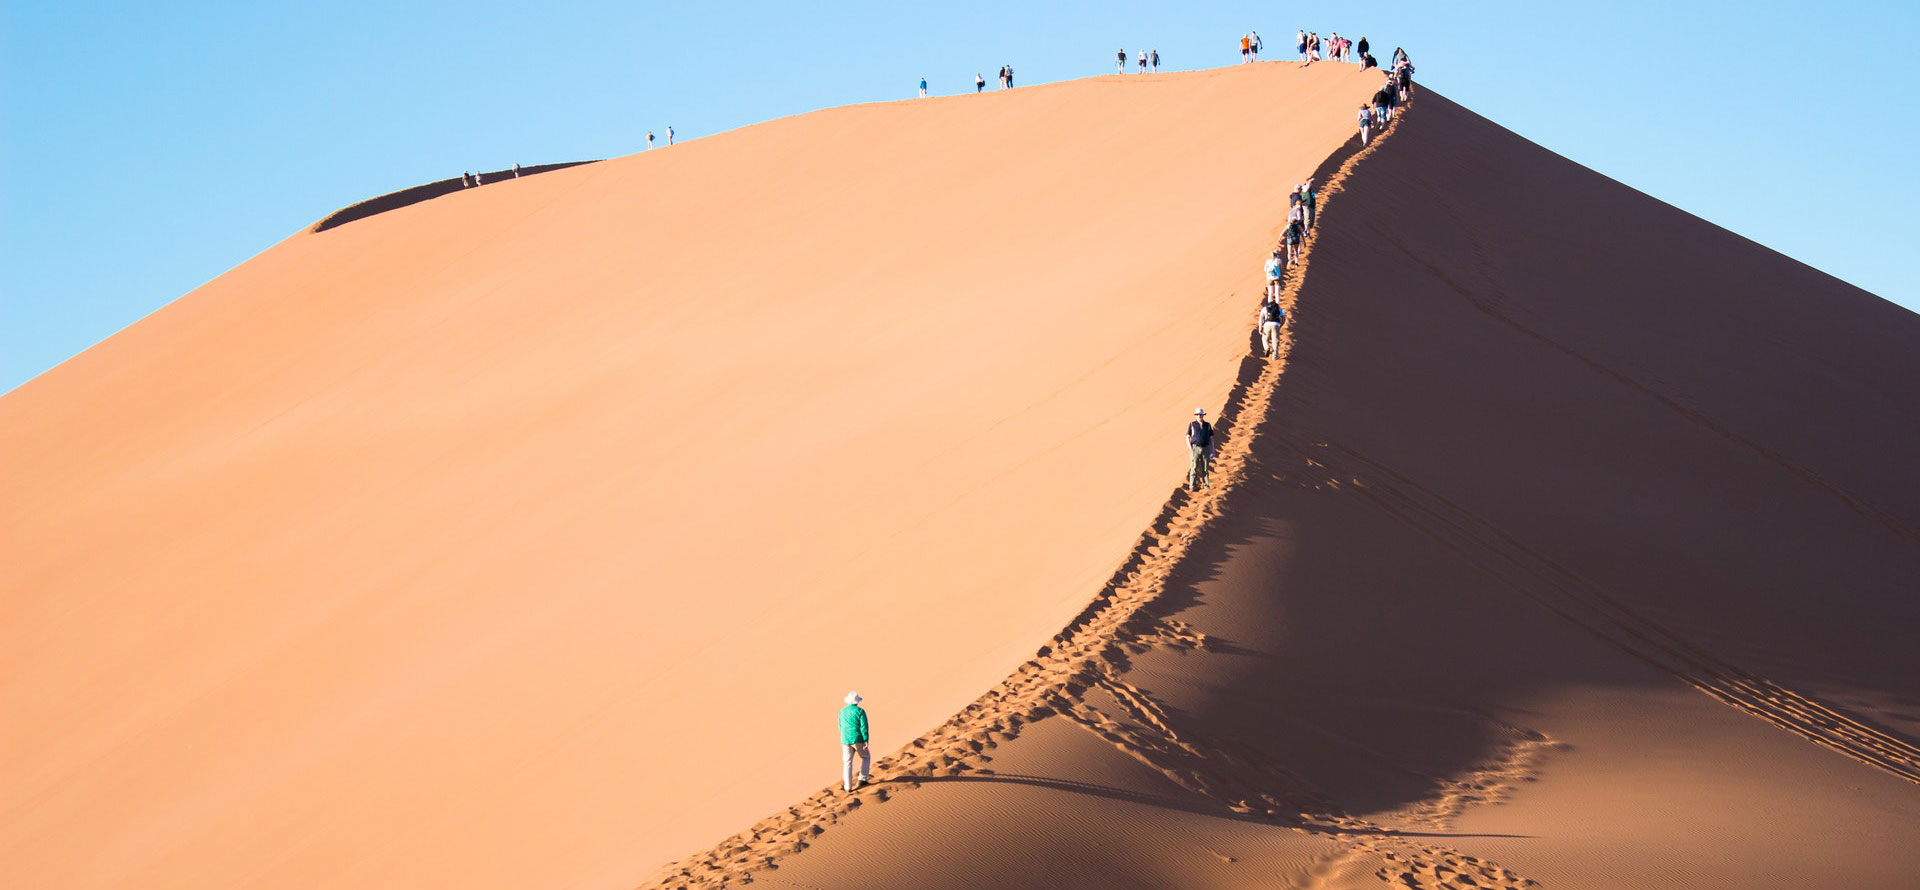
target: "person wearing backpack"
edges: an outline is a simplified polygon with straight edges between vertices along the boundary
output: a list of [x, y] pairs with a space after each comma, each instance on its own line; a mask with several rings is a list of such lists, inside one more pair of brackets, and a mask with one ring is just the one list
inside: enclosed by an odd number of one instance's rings
[[[843, 770], [843, 790], [849, 792], [869, 783], [871, 774], [870, 733], [867, 713], [859, 704], [864, 699], [855, 691], [850, 691], [844, 698], [845, 705], [839, 715]], [[860, 761], [857, 786], [853, 764], [856, 755]]]
[[1314, 225], [1316, 220], [1317, 196], [1310, 181], [1300, 186], [1301, 200], [1301, 205], [1304, 209], [1304, 229], [1310, 231]]
[[983, 75], [976, 73], [976, 93], [983, 92], [985, 83]]
[[1281, 289], [1281, 280], [1284, 263], [1282, 250], [1276, 249], [1264, 263], [1264, 270], [1266, 277], [1266, 295], [1269, 300], [1277, 297]]
[[1257, 317], [1264, 356], [1270, 358], [1277, 357], [1280, 333], [1287, 316], [1275, 297], [1270, 296], [1262, 302]]
[[1283, 234], [1282, 239], [1285, 246], [1287, 259], [1289, 266], [1299, 261], [1300, 249], [1303, 233], [1299, 220], [1295, 218], [1290, 220]]
[[1197, 408], [1195, 412], [1195, 420], [1190, 423], [1187, 429], [1187, 442], [1189, 446], [1189, 473], [1187, 487], [1189, 491], [1208, 487], [1213, 429], [1205, 418], [1204, 408]]

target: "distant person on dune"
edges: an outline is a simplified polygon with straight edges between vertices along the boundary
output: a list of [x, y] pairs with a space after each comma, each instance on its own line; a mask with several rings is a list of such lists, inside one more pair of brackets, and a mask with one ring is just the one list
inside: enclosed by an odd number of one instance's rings
[[1009, 89], [1013, 87], [1015, 83], [1015, 72], [1011, 65], [1007, 65], [1005, 70], [1006, 72], [1006, 85]]
[[521, 165], [516, 162], [513, 166], [512, 171], [513, 178], [521, 178]]
[[985, 83], [983, 75], [976, 73], [976, 93], [983, 92]]
[[484, 181], [482, 173], [475, 173], [473, 177], [474, 183], [476, 187], [483, 184]]
[[1363, 35], [1356, 44], [1355, 48], [1361, 57], [1364, 65], [1369, 49], [1369, 44], [1367, 38]]
[[1317, 195], [1310, 180], [1300, 186], [1301, 205], [1305, 212], [1305, 228], [1310, 231], [1316, 223]]
[[675, 132], [673, 127], [670, 125], [667, 129], [667, 144], [670, 146], [674, 144], [675, 140]]
[[1264, 356], [1271, 358], [1276, 357], [1280, 340], [1280, 333], [1286, 319], [1286, 313], [1279, 303], [1277, 297], [1270, 295], [1263, 301], [1258, 314], [1258, 321]]
[[1303, 28], [1297, 32], [1296, 41], [1296, 51], [1300, 59], [1303, 63], [1307, 61], [1307, 35]]
[[1263, 268], [1266, 279], [1266, 297], [1270, 299], [1276, 298], [1280, 292], [1284, 261], [1282, 250], [1275, 249], [1264, 263]]
[[470, 171], [463, 171], [463, 174], [461, 178], [462, 186], [464, 188], [470, 188], [472, 185]]
[[1377, 60], [1370, 54], [1362, 53], [1360, 63], [1362, 70], [1377, 68], [1378, 66]]
[[1243, 63], [1250, 61], [1251, 55], [1251, 38], [1250, 34], [1244, 34], [1240, 39], [1240, 48]]
[[1250, 48], [1250, 56], [1253, 61], [1257, 61], [1259, 53], [1263, 47], [1263, 43], [1257, 32], [1250, 30], [1249, 34], [1251, 39]]
[[1304, 232], [1298, 219], [1290, 219], [1282, 237], [1286, 252], [1287, 261], [1290, 266], [1299, 261], [1301, 243], [1304, 236]]
[[1369, 143], [1369, 126], [1371, 122], [1370, 110], [1368, 105], [1362, 103], [1359, 107], [1358, 119], [1359, 137], [1363, 147]]
[[1123, 47], [1117, 51], [1116, 59], [1117, 73], [1124, 75], [1126, 68], [1127, 56]]
[[1187, 442], [1189, 446], [1189, 471], [1187, 489], [1191, 491], [1208, 487], [1210, 473], [1211, 441], [1213, 434], [1213, 427], [1205, 420], [1205, 412], [1203, 408], [1195, 410], [1195, 420], [1190, 423], [1187, 429]]
[[[867, 712], [858, 704], [864, 699], [855, 691], [850, 691], [844, 698], [845, 705], [839, 714], [839, 722], [843, 768], [843, 790], [849, 792], [860, 786], [868, 784], [871, 774], [870, 733]], [[860, 767], [856, 781], [853, 764], [856, 756], [860, 759]]]
[[1010, 85], [1010, 77], [1009, 68], [1003, 65], [999, 72], [999, 81], [1003, 90]]
[[1151, 70], [1156, 74], [1160, 62], [1160, 58], [1156, 48], [1150, 54]]
[[1397, 70], [1396, 75], [1399, 88], [1399, 100], [1403, 103], [1410, 99], [1413, 93], [1413, 77], [1414, 67], [1410, 61], [1405, 61]]
[[654, 147], [655, 139], [655, 134], [650, 130], [646, 135], [647, 149], [650, 150]]
[[919, 98], [926, 98], [928, 88], [926, 79], [923, 77], [919, 82]]
[[1141, 50], [1138, 56], [1138, 65], [1139, 73], [1148, 73], [1148, 58], [1147, 51]]

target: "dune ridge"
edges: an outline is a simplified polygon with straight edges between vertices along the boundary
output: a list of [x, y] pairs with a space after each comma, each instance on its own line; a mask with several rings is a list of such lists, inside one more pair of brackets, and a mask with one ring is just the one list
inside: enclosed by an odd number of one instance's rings
[[[1177, 652], [1208, 647], [1208, 638], [1159, 607], [1170, 579], [1247, 473], [1253, 432], [1265, 422], [1284, 373], [1296, 326], [1283, 326], [1276, 358], [1244, 358], [1240, 378], [1224, 398], [1215, 429], [1218, 442], [1210, 486], [1196, 492], [1178, 488], [1086, 609], [1015, 672], [935, 730], [915, 739], [900, 753], [875, 760], [875, 776], [886, 781], [847, 793], [827, 788], [700, 853], [665, 867], [643, 887], [720, 887], [753, 882], [757, 873], [778, 868], [781, 859], [803, 850], [853, 810], [881, 803], [927, 780], [986, 770], [994, 747], [1018, 737], [1024, 726], [1049, 715], [1069, 720], [1192, 792], [1229, 802], [1230, 810], [1294, 825], [1309, 821], [1353, 831], [1375, 827], [1342, 813], [1286, 769], [1221, 740], [1185, 740], [1167, 723], [1163, 706], [1118, 675], [1130, 655], [1153, 649]], [[1356, 137], [1322, 165], [1331, 176], [1316, 175], [1320, 214], [1334, 213], [1338, 196], [1356, 169], [1405, 125], [1397, 121], [1361, 148]], [[1280, 301], [1291, 317], [1310, 270], [1316, 238], [1308, 238], [1300, 259], [1285, 270]], [[1090, 689], [1109, 695], [1140, 728], [1120, 724], [1082, 703]], [[1443, 827], [1454, 800], [1436, 808], [1427, 821]], [[1518, 747], [1506, 767], [1528, 758]]]

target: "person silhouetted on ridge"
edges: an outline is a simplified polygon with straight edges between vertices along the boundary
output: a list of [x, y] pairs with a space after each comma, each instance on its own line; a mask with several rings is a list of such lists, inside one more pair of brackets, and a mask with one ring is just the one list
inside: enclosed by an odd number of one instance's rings
[[1367, 38], [1363, 35], [1354, 47], [1361, 57], [1363, 65], [1365, 62], [1369, 49], [1369, 44]]
[[983, 91], [985, 82], [982, 74], [978, 73], [976, 75], [976, 93], [979, 93]]
[[1250, 34], [1244, 34], [1240, 39], [1240, 49], [1243, 63], [1250, 61], [1251, 55], [1251, 38]]
[[1263, 47], [1263, 41], [1255, 30], [1250, 30], [1249, 34], [1250, 40], [1249, 50], [1251, 61], [1257, 61], [1259, 53]]
[[1150, 52], [1151, 70], [1156, 74], [1160, 62], [1160, 58], [1156, 48]]
[[1005, 70], [1006, 72], [1006, 87], [1010, 88], [1014, 86], [1015, 80], [1015, 75], [1014, 70], [1011, 65], [1007, 65]]
[[1213, 436], [1213, 427], [1205, 420], [1205, 412], [1203, 407], [1195, 410], [1195, 420], [1188, 425], [1186, 438], [1189, 448], [1189, 471], [1187, 489], [1191, 491], [1207, 487], [1209, 483], [1211, 448], [1211, 440]]
[[1117, 73], [1124, 75], [1126, 69], [1127, 55], [1123, 47], [1117, 51], [1116, 58]]
[[924, 77], [919, 80], [919, 98], [926, 98], [928, 87], [926, 79]]
[[670, 146], [674, 144], [675, 140], [675, 129], [670, 125], [667, 129], [667, 144]]
[[521, 178], [521, 165], [516, 162], [512, 168], [512, 172], [513, 178]]
[[1138, 55], [1138, 69], [1139, 73], [1147, 73], [1148, 69], [1148, 55], [1146, 50], [1141, 50]]
[[[845, 705], [839, 713], [839, 724], [842, 753], [843, 790], [848, 792], [869, 783], [871, 772], [870, 733], [867, 712], [858, 704], [864, 699], [855, 691], [850, 691], [844, 698]], [[860, 759], [860, 767], [857, 778], [857, 786], [853, 763], [856, 756]]]
[[471, 175], [471, 171], [463, 171], [461, 179], [463, 189], [472, 187]]

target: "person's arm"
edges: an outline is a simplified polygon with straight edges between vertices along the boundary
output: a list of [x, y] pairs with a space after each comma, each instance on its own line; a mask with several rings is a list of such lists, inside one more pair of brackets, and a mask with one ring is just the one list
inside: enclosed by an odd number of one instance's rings
[[860, 735], [863, 743], [870, 743], [871, 735], [867, 713], [864, 708], [860, 710], [859, 723]]

